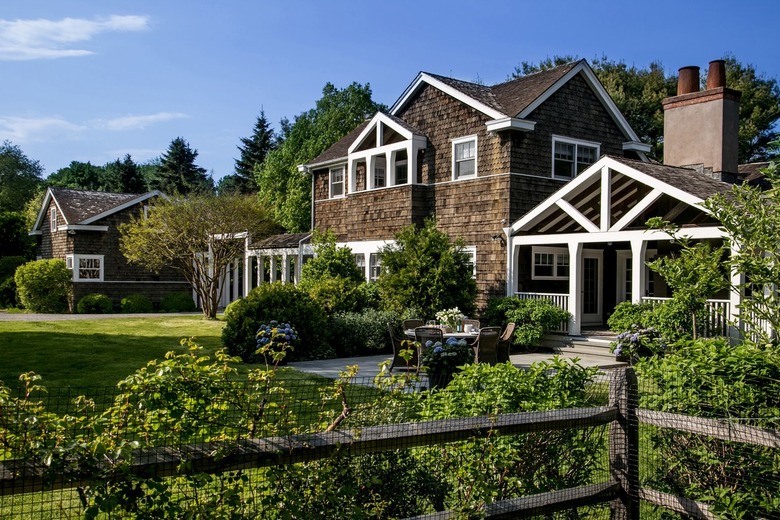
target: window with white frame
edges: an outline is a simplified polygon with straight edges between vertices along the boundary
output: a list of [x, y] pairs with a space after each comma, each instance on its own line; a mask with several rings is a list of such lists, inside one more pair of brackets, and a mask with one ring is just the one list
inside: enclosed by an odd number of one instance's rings
[[557, 178], [571, 179], [583, 171], [597, 160], [600, 154], [600, 145], [597, 143], [576, 140], [555, 136], [553, 138], [553, 176]]
[[361, 253], [356, 253], [358, 254], [354, 254], [355, 263], [358, 269], [359, 269], [363, 276], [365, 276], [365, 254]]
[[345, 191], [344, 188], [344, 172], [345, 168], [343, 166], [339, 167], [330, 169], [330, 196], [331, 198], [343, 196]]
[[568, 251], [564, 249], [542, 248], [533, 248], [532, 279], [569, 279], [569, 256]]
[[406, 149], [401, 151], [397, 152], [395, 160], [395, 184], [398, 185], [406, 184], [408, 181], [408, 162]]
[[380, 188], [386, 186], [386, 157], [375, 157], [374, 163], [372, 185], [373, 188]]
[[73, 270], [73, 281], [99, 282], [103, 281], [104, 255], [66, 255], [66, 268]]
[[50, 231], [52, 232], [56, 232], [57, 230], [57, 213], [56, 208], [51, 208], [50, 213]]
[[471, 136], [458, 139], [452, 141], [453, 145], [453, 179], [468, 178], [476, 176], [477, 166], [477, 136]]
[[468, 256], [468, 263], [471, 269], [473, 279], [476, 278], [476, 273], [477, 253], [476, 246], [465, 246], [460, 250]]
[[381, 273], [381, 265], [382, 267], [381, 255], [378, 253], [371, 253], [369, 261], [369, 281], [376, 281]]

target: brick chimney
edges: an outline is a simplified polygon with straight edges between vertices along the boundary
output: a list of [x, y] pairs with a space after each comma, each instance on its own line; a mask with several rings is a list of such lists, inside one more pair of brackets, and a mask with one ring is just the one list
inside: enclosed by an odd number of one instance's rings
[[725, 60], [716, 60], [709, 63], [706, 90], [699, 91], [699, 66], [690, 66], [679, 69], [678, 89], [677, 95], [663, 100], [664, 116], [664, 163], [668, 165], [696, 167], [713, 173], [714, 177], [722, 179], [731, 177], [737, 173], [738, 161], [738, 133], [740, 92], [726, 87]]

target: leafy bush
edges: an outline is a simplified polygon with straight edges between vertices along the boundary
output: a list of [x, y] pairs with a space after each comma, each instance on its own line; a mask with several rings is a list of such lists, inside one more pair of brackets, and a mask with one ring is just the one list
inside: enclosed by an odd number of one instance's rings
[[653, 304], [649, 302], [643, 302], [638, 304], [628, 301], [624, 301], [615, 306], [614, 310], [608, 319], [607, 323], [610, 329], [615, 332], [622, 332], [631, 330], [632, 326], [638, 325], [642, 328], [648, 326], [651, 321], [650, 315], [653, 310]]
[[[673, 351], [664, 356], [642, 359], [636, 366], [640, 380], [647, 381], [639, 405], [644, 408], [694, 416], [724, 419], [748, 420], [750, 425], [772, 429], [780, 428], [779, 414], [780, 402], [780, 354], [774, 349], [763, 350], [747, 344], [732, 345], [725, 338], [677, 342]], [[777, 484], [778, 466], [776, 449], [732, 443], [669, 429], [648, 429], [649, 440], [658, 452], [659, 460], [675, 462], [657, 469], [657, 474], [647, 476], [652, 488], [690, 498], [713, 501], [713, 509], [729, 518], [761, 518], [777, 516], [780, 506], [777, 500]]]
[[348, 312], [334, 314], [330, 319], [331, 340], [330, 344], [338, 357], [349, 357], [382, 353], [391, 351], [392, 347], [387, 329], [387, 322], [397, 325], [401, 322], [395, 312], [370, 309], [360, 312]]
[[113, 312], [113, 304], [109, 297], [103, 294], [97, 293], [92, 293], [81, 298], [77, 304], [77, 312], [80, 314], [107, 314]]
[[164, 297], [160, 305], [160, 310], [163, 312], [191, 312], [197, 309], [191, 294], [186, 292], [178, 292], [174, 293], [170, 293]]
[[14, 275], [19, 301], [23, 306], [33, 312], [46, 313], [60, 313], [68, 311], [70, 297], [72, 286], [72, 272], [67, 268], [64, 260], [58, 259], [48, 259], [29, 262], [18, 267]]
[[561, 309], [547, 300], [529, 299], [521, 299], [515, 296], [490, 299], [483, 315], [485, 323], [504, 327], [508, 323], [513, 321], [516, 325], [513, 344], [527, 346], [538, 346], [544, 335], [559, 328], [562, 322], [568, 320], [570, 316], [569, 312]]
[[21, 256], [7, 256], [5, 257], [0, 257], [0, 307], [14, 307], [17, 305], [16, 292], [16, 285], [14, 279], [15, 270], [20, 266], [27, 262], [26, 258]]
[[142, 294], [133, 294], [121, 299], [121, 311], [125, 313], [149, 313], [153, 312], [153, 305], [149, 298]]
[[256, 335], [260, 326], [272, 320], [292, 325], [297, 331], [301, 341], [295, 349], [288, 352], [286, 360], [291, 361], [332, 358], [336, 355], [328, 345], [328, 330], [326, 317], [322, 309], [305, 293], [292, 284], [271, 283], [261, 285], [252, 290], [245, 298], [235, 301], [229, 313], [225, 315], [226, 323], [222, 333], [222, 341], [231, 355], [240, 357], [247, 362], [255, 362], [263, 360], [256, 354], [257, 346]]

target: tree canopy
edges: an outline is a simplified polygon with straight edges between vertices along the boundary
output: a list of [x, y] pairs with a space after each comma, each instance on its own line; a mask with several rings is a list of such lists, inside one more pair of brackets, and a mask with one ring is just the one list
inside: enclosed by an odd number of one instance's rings
[[476, 283], [473, 277], [473, 268], [469, 255], [463, 251], [462, 240], [451, 241], [447, 234], [437, 229], [435, 220], [427, 219], [423, 227], [408, 226], [395, 236], [395, 243], [381, 248], [382, 271], [377, 281], [383, 305], [388, 309], [403, 314], [414, 311], [421, 318], [431, 318], [440, 310], [457, 307], [466, 314], [473, 312], [476, 293]]
[[181, 137], [176, 137], [170, 144], [168, 149], [161, 157], [161, 162], [155, 176], [150, 182], [150, 188], [160, 190], [168, 194], [180, 194], [213, 192], [214, 188], [213, 181], [206, 173], [206, 169], [196, 165], [195, 161], [198, 155], [197, 150], [192, 149], [187, 141]]
[[18, 146], [14, 145], [9, 141], [4, 141], [0, 147], [0, 212], [13, 211], [23, 211], [26, 202], [34, 196], [42, 184], [43, 168], [40, 163], [27, 157]]
[[323, 89], [321, 97], [314, 108], [297, 116], [291, 126], [286, 120], [281, 123], [281, 145], [268, 153], [263, 163], [256, 168], [255, 175], [261, 200], [267, 205], [275, 219], [289, 232], [302, 232], [310, 229], [311, 195], [311, 178], [297, 171], [297, 166], [312, 160], [370, 116], [386, 107], [372, 101], [370, 86], [354, 83], [341, 90], [328, 82]]
[[276, 230], [267, 217], [267, 212], [255, 197], [234, 194], [217, 196], [209, 193], [201, 193], [156, 200], [146, 218], [138, 217], [130, 223], [120, 226], [120, 249], [128, 261], [154, 271], [170, 266], [180, 271], [198, 294], [204, 315], [209, 318], [216, 317], [220, 281], [224, 268], [237, 257], [244, 256], [244, 232], [248, 232], [254, 240], [262, 238]]
[[[665, 74], [661, 61], [652, 61], [646, 69], [615, 61], [603, 56], [590, 62], [596, 75], [642, 141], [653, 146], [649, 156], [657, 160], [663, 160], [663, 110], [661, 102], [665, 97], [676, 95], [677, 74]], [[780, 117], [780, 89], [775, 78], [768, 78], [756, 72], [755, 66], [741, 63], [733, 56], [726, 56], [726, 67], [727, 87], [742, 91], [740, 106], [739, 163], [767, 160], [773, 151], [767, 145], [779, 137], [773, 125]], [[576, 60], [577, 56], [565, 55], [546, 59], [537, 64], [525, 61], [516, 67], [511, 77], [519, 77]], [[701, 75], [702, 87], [706, 82], [706, 72]]]
[[257, 118], [254, 126], [252, 136], [241, 138], [241, 145], [237, 146], [241, 156], [235, 160], [235, 175], [223, 177], [226, 181], [220, 183], [220, 190], [229, 189], [243, 193], [251, 193], [256, 191], [257, 187], [254, 172], [256, 167], [263, 163], [268, 153], [277, 146], [277, 137], [274, 133], [265, 115], [264, 110], [262, 110]]
[[83, 190], [100, 191], [122, 193], [145, 193], [147, 189], [143, 167], [135, 163], [130, 154], [126, 154], [123, 160], [117, 159], [102, 166], [93, 165], [89, 162], [72, 161], [69, 166], [58, 170], [46, 179], [47, 185]]

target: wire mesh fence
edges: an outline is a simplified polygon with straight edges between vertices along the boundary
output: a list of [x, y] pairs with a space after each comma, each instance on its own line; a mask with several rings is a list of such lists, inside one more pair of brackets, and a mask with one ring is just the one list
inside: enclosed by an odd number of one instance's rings
[[[658, 396], [665, 390], [660, 382], [640, 377], [638, 386], [625, 386], [625, 372], [602, 373], [559, 366], [521, 372], [510, 367], [477, 366], [457, 375], [446, 388], [436, 388], [436, 382], [417, 375], [333, 381], [286, 371], [244, 381], [205, 382], [195, 377], [169, 379], [117, 388], [22, 390], [5, 394], [0, 402], [0, 518], [360, 518], [437, 518], [437, 512], [448, 511], [451, 518], [484, 517], [607, 518], [628, 501], [636, 500], [638, 516], [739, 516], [778, 518], [779, 481], [776, 425], [771, 419], [739, 418], [723, 422], [712, 407], [704, 406], [704, 418], [667, 412]], [[626, 390], [624, 403], [616, 403], [616, 380]], [[621, 474], [632, 480], [631, 466], [637, 468], [636, 482], [623, 483]], [[620, 424], [630, 433], [620, 440]]]

